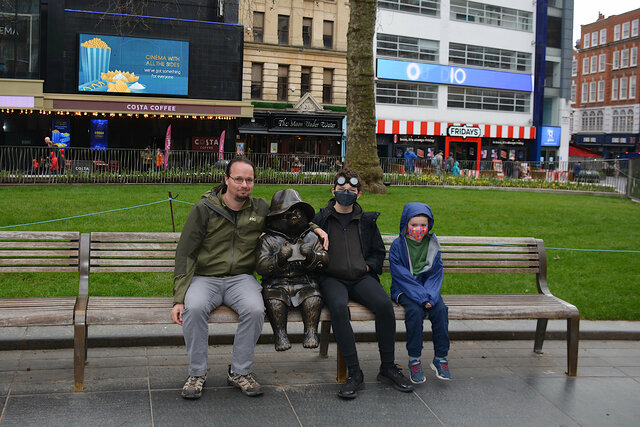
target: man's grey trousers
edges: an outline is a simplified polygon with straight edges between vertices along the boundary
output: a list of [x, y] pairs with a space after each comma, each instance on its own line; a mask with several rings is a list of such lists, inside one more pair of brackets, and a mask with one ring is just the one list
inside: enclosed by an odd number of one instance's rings
[[185, 296], [185, 308], [183, 314], [183, 332], [189, 360], [189, 376], [202, 376], [206, 374], [207, 368], [208, 339], [209, 335], [208, 322], [211, 311], [223, 304], [235, 311], [239, 316], [234, 342], [231, 368], [232, 372], [243, 375], [252, 372], [255, 346], [262, 331], [265, 311], [261, 287], [253, 275], [244, 274], [236, 276], [224, 277], [194, 276]]

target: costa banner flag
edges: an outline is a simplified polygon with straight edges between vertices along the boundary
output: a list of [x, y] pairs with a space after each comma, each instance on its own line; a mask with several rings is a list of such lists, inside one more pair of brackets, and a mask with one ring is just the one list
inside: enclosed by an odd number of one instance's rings
[[170, 153], [171, 143], [171, 125], [169, 125], [167, 129], [165, 140], [165, 147], [164, 166], [164, 170], [166, 171], [168, 167], [169, 151]]

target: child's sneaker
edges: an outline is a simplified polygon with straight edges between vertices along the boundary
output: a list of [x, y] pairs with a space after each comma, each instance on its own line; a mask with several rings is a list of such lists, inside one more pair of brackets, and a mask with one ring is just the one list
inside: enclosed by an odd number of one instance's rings
[[435, 371], [437, 378], [444, 380], [451, 380], [451, 376], [448, 365], [448, 361], [444, 358], [437, 358], [435, 356], [431, 364], [431, 368]]
[[412, 383], [417, 384], [422, 383], [426, 381], [420, 360], [416, 360], [414, 361], [410, 361], [409, 363], [410, 379]]

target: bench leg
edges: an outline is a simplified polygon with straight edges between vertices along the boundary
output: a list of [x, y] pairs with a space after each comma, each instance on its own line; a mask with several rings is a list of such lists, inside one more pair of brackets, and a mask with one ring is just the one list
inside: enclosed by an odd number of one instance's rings
[[579, 341], [579, 324], [580, 320], [579, 316], [567, 319], [567, 350], [568, 376], [576, 376], [577, 374], [578, 355]]
[[86, 325], [76, 325], [74, 327], [74, 392], [80, 392], [84, 391], [84, 374], [87, 352], [87, 330]]
[[542, 349], [543, 343], [545, 338], [548, 321], [545, 317], [537, 320], [537, 325], [535, 337], [534, 348], [534, 352], [538, 354], [543, 354]]
[[329, 338], [331, 326], [331, 321], [321, 321], [320, 339], [320, 343], [319, 347], [320, 357], [324, 358], [328, 358], [328, 350]]
[[343, 383], [346, 381], [347, 375], [347, 369], [345, 361], [339, 349], [337, 349], [337, 377], [336, 379], [338, 383]]

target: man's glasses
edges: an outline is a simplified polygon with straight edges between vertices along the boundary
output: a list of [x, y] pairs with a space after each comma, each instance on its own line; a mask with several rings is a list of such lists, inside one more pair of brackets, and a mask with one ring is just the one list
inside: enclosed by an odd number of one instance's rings
[[[355, 177], [351, 177], [348, 181], [351, 186], [354, 187], [359, 187], [360, 185], [359, 180]], [[344, 185], [348, 182], [345, 176], [341, 176], [337, 178], [336, 183], [338, 185]]]
[[246, 182], [248, 186], [254, 184], [254, 178], [233, 177], [231, 177], [231, 176], [229, 177], [235, 184], [240, 185], [244, 182]]

